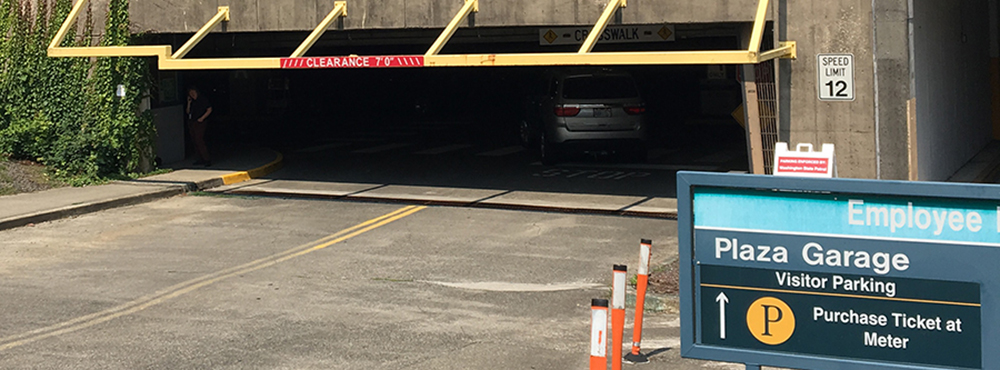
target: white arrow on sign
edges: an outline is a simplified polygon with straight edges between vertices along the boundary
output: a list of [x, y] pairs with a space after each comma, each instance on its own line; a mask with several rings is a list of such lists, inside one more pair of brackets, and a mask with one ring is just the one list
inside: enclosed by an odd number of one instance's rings
[[729, 301], [727, 297], [723, 291], [717, 296], [716, 300], [719, 304], [720, 310], [720, 339], [726, 339], [726, 323], [725, 306]]

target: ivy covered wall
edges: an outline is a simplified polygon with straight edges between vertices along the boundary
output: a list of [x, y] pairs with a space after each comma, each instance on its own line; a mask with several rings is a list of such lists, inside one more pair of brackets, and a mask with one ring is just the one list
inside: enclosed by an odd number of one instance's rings
[[[66, 18], [72, 6], [72, 0], [0, 0], [0, 129], [0, 154], [19, 159], [35, 160], [51, 167], [57, 176], [78, 184], [119, 177], [138, 170], [152, 157], [155, 130], [150, 112], [139, 112], [139, 107], [150, 82], [150, 70], [146, 60], [139, 58], [49, 58], [46, 53], [47, 46]], [[78, 21], [84, 23], [79, 27], [72, 27], [62, 46], [81, 46], [86, 45], [121, 46], [130, 44], [135, 36], [130, 33], [128, 0], [110, 0], [107, 7], [98, 13], [107, 13], [103, 35], [98, 36], [93, 27], [94, 9], [88, 8]], [[115, 94], [118, 85], [124, 85], [126, 94], [123, 99]]]

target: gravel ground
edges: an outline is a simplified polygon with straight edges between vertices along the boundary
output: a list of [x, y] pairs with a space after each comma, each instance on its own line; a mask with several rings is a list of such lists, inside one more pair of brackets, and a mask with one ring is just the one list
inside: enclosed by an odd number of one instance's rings
[[650, 290], [659, 294], [676, 294], [679, 290], [679, 261], [675, 260], [675, 261], [667, 265], [665, 269], [653, 272], [650, 276], [649, 279]]
[[10, 195], [20, 193], [40, 191], [63, 186], [47, 176], [45, 167], [37, 164], [25, 161], [12, 161], [0, 159], [0, 195]]

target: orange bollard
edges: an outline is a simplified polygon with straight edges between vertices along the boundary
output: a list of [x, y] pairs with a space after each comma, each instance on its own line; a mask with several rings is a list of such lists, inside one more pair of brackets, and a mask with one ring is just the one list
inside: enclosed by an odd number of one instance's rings
[[624, 357], [624, 360], [629, 363], [645, 363], [649, 362], [648, 357], [640, 353], [644, 307], [644, 302], [648, 284], [649, 264], [651, 253], [652, 241], [647, 239], [642, 239], [640, 245], [640, 264], [638, 268], [637, 279], [636, 308], [634, 319], [633, 338], [631, 352]]
[[606, 356], [607, 340], [608, 310], [608, 301], [605, 299], [592, 299], [592, 313], [591, 344], [590, 366], [590, 370], [607, 370], [607, 354]]
[[623, 361], [622, 353], [624, 322], [625, 324], [625, 295], [627, 267], [624, 265], [615, 265], [613, 268], [614, 272], [611, 313], [612, 317], [612, 349], [611, 370], [621, 370]]

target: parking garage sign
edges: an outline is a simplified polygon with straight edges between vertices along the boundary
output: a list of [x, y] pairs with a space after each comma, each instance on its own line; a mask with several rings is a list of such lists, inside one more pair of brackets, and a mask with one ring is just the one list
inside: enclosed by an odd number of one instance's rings
[[817, 56], [818, 70], [818, 88], [820, 101], [855, 101], [854, 54], [820, 54]]
[[681, 266], [681, 297], [682, 353], [685, 357], [793, 368], [884, 369], [1000, 369], [1000, 331], [983, 329], [1000, 326], [1000, 275], [995, 273], [995, 261], [1000, 260], [1000, 200], [997, 186], [915, 183], [841, 179], [807, 179], [683, 172], [678, 174], [678, 219]]

